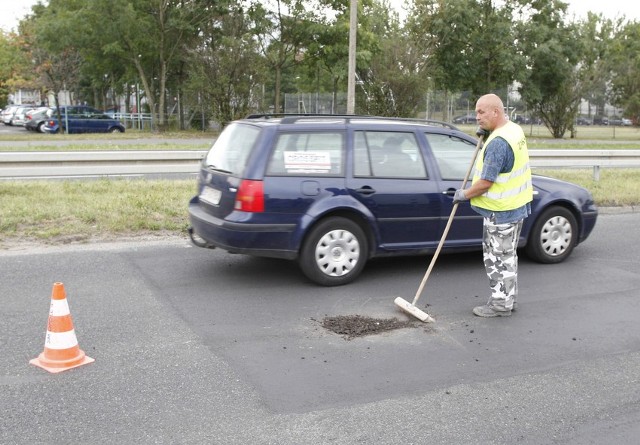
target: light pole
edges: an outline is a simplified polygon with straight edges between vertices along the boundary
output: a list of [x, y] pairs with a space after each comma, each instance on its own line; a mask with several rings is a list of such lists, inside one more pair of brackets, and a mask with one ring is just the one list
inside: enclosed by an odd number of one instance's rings
[[357, 0], [350, 0], [350, 17], [349, 40], [348, 80], [347, 103], [347, 114], [354, 114], [355, 106], [355, 75], [356, 53], [357, 20]]

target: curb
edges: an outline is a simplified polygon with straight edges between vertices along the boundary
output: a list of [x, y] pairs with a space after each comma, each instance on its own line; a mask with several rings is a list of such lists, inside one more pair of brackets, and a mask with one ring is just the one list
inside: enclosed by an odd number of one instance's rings
[[609, 207], [598, 207], [598, 213], [602, 215], [611, 215], [620, 214], [635, 213], [640, 212], [640, 206], [617, 206], [615, 207], [611, 206]]

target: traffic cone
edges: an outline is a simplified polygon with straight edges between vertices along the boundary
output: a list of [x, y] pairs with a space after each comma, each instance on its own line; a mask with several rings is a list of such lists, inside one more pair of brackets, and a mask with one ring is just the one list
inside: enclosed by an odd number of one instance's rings
[[32, 359], [29, 363], [42, 368], [52, 373], [57, 373], [83, 365], [94, 362], [93, 358], [88, 357], [79, 347], [75, 333], [63, 283], [56, 282], [53, 286], [44, 350], [37, 358]]

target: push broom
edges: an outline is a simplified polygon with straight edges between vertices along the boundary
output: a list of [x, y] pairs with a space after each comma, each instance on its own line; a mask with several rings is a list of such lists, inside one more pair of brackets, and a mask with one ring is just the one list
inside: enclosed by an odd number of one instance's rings
[[[433, 322], [436, 320], [425, 312], [416, 307], [416, 303], [420, 297], [433, 268], [447, 236], [459, 203], [457, 201], [453, 206], [442, 236], [426, 272], [411, 304], [406, 300], [400, 297], [396, 297], [394, 303], [403, 310], [423, 322]], [[479, 138], [474, 152], [472, 161], [463, 180], [462, 189], [464, 189], [475, 163], [478, 154], [481, 148], [485, 134], [485, 130], [478, 128], [476, 134]]]

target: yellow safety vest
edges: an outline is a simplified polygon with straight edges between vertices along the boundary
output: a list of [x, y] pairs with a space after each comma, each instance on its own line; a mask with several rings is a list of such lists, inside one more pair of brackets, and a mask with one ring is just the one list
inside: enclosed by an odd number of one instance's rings
[[473, 183], [479, 180], [483, 167], [483, 162], [486, 148], [494, 138], [501, 137], [507, 141], [514, 154], [514, 165], [510, 172], [499, 174], [496, 180], [486, 193], [470, 200], [472, 205], [492, 211], [506, 211], [516, 209], [532, 201], [533, 193], [528, 151], [525, 135], [520, 126], [512, 122], [508, 122], [507, 124], [493, 131], [485, 142], [484, 146], [479, 155], [475, 168], [473, 179]]

